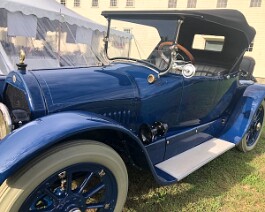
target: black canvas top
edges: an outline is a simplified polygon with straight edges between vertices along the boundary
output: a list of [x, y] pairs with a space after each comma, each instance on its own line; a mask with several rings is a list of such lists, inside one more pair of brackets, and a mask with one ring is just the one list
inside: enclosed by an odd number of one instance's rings
[[[234, 29], [243, 33], [248, 43], [251, 43], [256, 33], [254, 28], [248, 25], [247, 21], [242, 13], [236, 10], [220, 9], [216, 9], [214, 10], [178, 10], [148, 11], [102, 11], [102, 15], [107, 18], [113, 19], [130, 21], [134, 23], [142, 23], [141, 20], [169, 20], [184, 19], [182, 20], [189, 19], [199, 19], [221, 25], [225, 27]], [[152, 26], [151, 22], [148, 23]]]

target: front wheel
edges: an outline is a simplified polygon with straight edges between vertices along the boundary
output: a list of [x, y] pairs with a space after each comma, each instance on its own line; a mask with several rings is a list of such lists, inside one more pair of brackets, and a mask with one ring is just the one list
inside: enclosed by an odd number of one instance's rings
[[261, 135], [262, 130], [264, 123], [264, 111], [265, 105], [264, 101], [263, 101], [258, 108], [255, 113], [252, 119], [249, 127], [246, 133], [241, 141], [237, 146], [239, 150], [243, 152], [247, 152], [250, 151], [254, 149]]
[[4, 182], [1, 187], [0, 192], [0, 211], [32, 211], [36, 212], [53, 211], [65, 211], [69, 212], [88, 211], [121, 211], [126, 199], [128, 187], [128, 180], [126, 168], [121, 158], [113, 149], [106, 145], [95, 141], [75, 141], [59, 145], [43, 154]]

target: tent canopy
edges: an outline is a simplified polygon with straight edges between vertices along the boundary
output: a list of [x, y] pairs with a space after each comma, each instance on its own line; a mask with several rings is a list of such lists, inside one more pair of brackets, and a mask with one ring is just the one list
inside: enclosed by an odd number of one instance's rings
[[[63, 66], [79, 66], [96, 65], [104, 62], [103, 41], [107, 28], [72, 11], [54, 0], [0, 0], [0, 73], [5, 74], [14, 69], [18, 59], [18, 53], [20, 49], [24, 50], [27, 56], [25, 61], [28, 65], [28, 69], [49, 68], [53, 68]], [[118, 51], [125, 55], [128, 50], [131, 35], [127, 33], [115, 30], [111, 30], [113, 35], [112, 40], [114, 51]]]
[[51, 20], [55, 20], [62, 21], [64, 18], [64, 21], [72, 25], [75, 24], [81, 27], [84, 27], [89, 28], [93, 30], [106, 31], [106, 30], [105, 26], [103, 26], [78, 14], [62, 5], [54, 0], [1, 0], [0, 3], [0, 8], [4, 8], [7, 10], [11, 12], [21, 12], [26, 15], [34, 15], [38, 18], [48, 18]]

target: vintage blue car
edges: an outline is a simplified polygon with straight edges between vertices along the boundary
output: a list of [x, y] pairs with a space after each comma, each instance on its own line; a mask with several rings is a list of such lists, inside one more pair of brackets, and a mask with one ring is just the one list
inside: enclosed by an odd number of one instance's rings
[[156, 38], [150, 38], [150, 34], [146, 34], [146, 41], [152, 44], [152, 51], [144, 58], [119, 57], [110, 48], [111, 29], [105, 37], [105, 56], [102, 60], [103, 66], [81, 67], [65, 67], [54, 69], [27, 70], [23, 53], [18, 64], [18, 70], [1, 77], [0, 129], [1, 133], [0, 152], [1, 157], [0, 164], [0, 211], [122, 211], [126, 199], [128, 187], [128, 177], [125, 163], [143, 169], [148, 169], [159, 184], [165, 185], [177, 182], [225, 152], [235, 147], [244, 152], [252, 150], [259, 140], [264, 120], [264, 109], [265, 87], [250, 80], [241, 80], [242, 71], [240, 67], [244, 54], [255, 35], [255, 30], [247, 24], [245, 17], [239, 12], [234, 10], [190, 10], [186, 11], [107, 11], [101, 14], [107, 18], [110, 28], [112, 21], [121, 21], [157, 30]]

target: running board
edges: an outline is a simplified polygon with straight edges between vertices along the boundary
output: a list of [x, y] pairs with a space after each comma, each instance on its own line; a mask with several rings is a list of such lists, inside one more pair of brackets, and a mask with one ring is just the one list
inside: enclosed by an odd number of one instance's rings
[[213, 138], [195, 147], [175, 156], [158, 164], [154, 166], [171, 176], [175, 178], [179, 181], [201, 167], [232, 148], [236, 145], [235, 144], [227, 141], [215, 138]]

